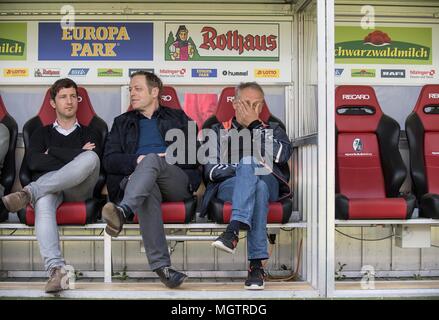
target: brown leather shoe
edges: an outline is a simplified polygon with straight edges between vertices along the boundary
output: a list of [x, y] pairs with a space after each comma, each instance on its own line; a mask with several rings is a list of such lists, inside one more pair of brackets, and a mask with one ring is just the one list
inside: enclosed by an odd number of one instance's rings
[[117, 237], [121, 231], [126, 220], [122, 209], [111, 202], [107, 202], [104, 206], [102, 210], [102, 216], [107, 224], [105, 230], [107, 234], [113, 237]]
[[23, 208], [25, 208], [31, 201], [31, 194], [29, 190], [25, 188], [20, 191], [8, 194], [8, 195], [2, 197], [2, 200], [7, 210], [11, 212], [16, 212]]
[[69, 280], [67, 277], [67, 273], [65, 269], [61, 267], [54, 267], [50, 272], [50, 277], [47, 283], [46, 282], [45, 291], [47, 293], [53, 293], [69, 289]]

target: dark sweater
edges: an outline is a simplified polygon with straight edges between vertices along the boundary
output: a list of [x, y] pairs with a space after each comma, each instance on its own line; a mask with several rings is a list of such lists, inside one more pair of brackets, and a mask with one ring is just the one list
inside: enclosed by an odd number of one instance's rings
[[139, 138], [138, 145], [136, 153], [138, 155], [146, 155], [150, 153], [165, 153], [167, 147], [164, 140], [161, 135], [157, 123], [157, 117], [150, 119], [146, 118], [139, 120]]
[[[95, 143], [96, 147], [92, 150], [100, 156], [102, 151], [102, 147], [99, 143], [98, 135], [93, 129], [83, 126], [76, 128], [73, 132], [66, 136], [60, 134], [51, 124], [47, 126], [39, 128], [33, 132], [30, 138], [29, 147], [27, 154], [27, 161], [29, 168], [32, 172], [32, 180], [36, 180], [37, 178], [45, 173], [59, 169], [72, 160], [78, 155], [84, 151], [82, 148], [87, 142]], [[44, 153], [48, 150], [48, 154]]]

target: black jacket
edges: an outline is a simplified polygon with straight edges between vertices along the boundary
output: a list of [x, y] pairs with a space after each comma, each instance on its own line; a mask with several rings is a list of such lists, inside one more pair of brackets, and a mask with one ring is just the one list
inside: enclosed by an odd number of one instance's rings
[[[254, 129], [261, 134], [261, 141], [267, 141], [264, 139], [271, 139], [273, 144], [273, 154], [271, 155], [273, 167], [273, 173], [279, 183], [279, 197], [283, 198], [291, 195], [290, 189], [288, 183], [290, 176], [288, 161], [292, 154], [292, 146], [290, 140], [282, 127], [277, 122], [271, 122], [264, 124], [259, 121], [255, 121], [246, 128], [242, 127], [233, 117], [231, 129], [235, 129], [239, 132], [242, 130], [249, 130], [252, 138]], [[221, 143], [227, 140], [227, 145], [229, 156], [231, 153], [230, 146], [231, 148], [230, 139], [227, 138], [228, 132], [221, 123], [215, 123], [211, 128], [216, 134], [217, 139], [216, 144], [217, 148], [216, 157], [211, 157], [207, 152], [207, 158], [203, 167], [204, 177], [204, 182], [207, 187], [202, 201], [201, 216], [205, 216], [211, 199], [216, 196], [220, 183], [234, 176], [237, 163], [234, 163], [230, 158], [225, 161], [221, 157]], [[239, 144], [239, 160], [242, 159], [245, 147]], [[265, 144], [261, 143], [261, 154], [265, 156]], [[273, 134], [271, 137], [271, 129]]]
[[[119, 202], [123, 197], [123, 191], [120, 187], [121, 181], [132, 173], [136, 169], [138, 156], [136, 153], [138, 147], [139, 133], [139, 120], [145, 117], [139, 112], [135, 110], [125, 113], [115, 118], [112, 128], [108, 136], [105, 146], [103, 162], [104, 167], [107, 173], [107, 185], [110, 201]], [[165, 140], [166, 133], [171, 129], [179, 129], [184, 132], [186, 145], [185, 152], [185, 163], [179, 163], [175, 164], [183, 169], [188, 176], [190, 181], [189, 190], [191, 192], [196, 191], [201, 181], [201, 173], [198, 167], [198, 163], [194, 164], [188, 164], [188, 152], [194, 149], [187, 146], [195, 143], [195, 155], [198, 144], [196, 137], [196, 125], [182, 110], [172, 109], [160, 105], [154, 114], [157, 118], [158, 129], [167, 146], [171, 145], [175, 140], [169, 141]], [[189, 141], [189, 126], [191, 120], [195, 128], [194, 141]]]

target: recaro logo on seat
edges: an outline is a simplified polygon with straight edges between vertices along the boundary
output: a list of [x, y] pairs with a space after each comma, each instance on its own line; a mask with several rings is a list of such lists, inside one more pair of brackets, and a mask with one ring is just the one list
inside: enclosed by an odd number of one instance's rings
[[362, 139], [357, 138], [355, 139], [354, 139], [353, 143], [353, 147], [354, 151], [359, 152], [361, 152], [363, 149], [363, 144], [361, 140]]
[[343, 100], [369, 100], [370, 98], [371, 97], [367, 94], [343, 94], [342, 97]]
[[162, 95], [161, 98], [162, 101], [168, 102], [172, 100], [172, 96], [170, 95]]
[[429, 99], [439, 99], [439, 93], [430, 93], [429, 95]]
[[228, 96], [226, 99], [227, 102], [233, 102], [234, 100], [234, 96]]

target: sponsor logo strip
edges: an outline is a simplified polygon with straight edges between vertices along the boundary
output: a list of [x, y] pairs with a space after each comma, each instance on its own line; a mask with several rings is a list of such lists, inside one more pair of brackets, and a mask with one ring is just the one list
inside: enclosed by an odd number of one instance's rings
[[235, 71], [227, 70], [223, 70], [222, 73], [223, 76], [248, 76], [248, 70], [246, 71]]
[[376, 70], [374, 69], [352, 69], [351, 72], [351, 76], [354, 77], [375, 77], [376, 75]]
[[59, 68], [36, 68], [34, 71], [34, 76], [37, 77], [60, 77], [60, 75], [61, 73]]
[[215, 77], [216, 79], [217, 75], [217, 69], [204, 69], [199, 68], [195, 69], [192, 69], [192, 77], [198, 78], [197, 77], [205, 78], [210, 77], [208, 78]]
[[98, 77], [122, 77], [123, 75], [123, 69], [121, 68], [112, 69], [110, 68], [98, 68], [97, 73], [98, 73]]
[[70, 76], [86, 76], [89, 70], [89, 68], [71, 68], [68, 74]]
[[160, 69], [159, 72], [159, 76], [162, 77], [185, 77], [187, 72], [185, 68], [181, 68], [183, 69]]
[[280, 69], [254, 69], [254, 76], [257, 78], [279, 78], [280, 76]]
[[410, 74], [409, 72], [410, 78], [426, 79], [427, 78], [434, 78], [436, 71], [435, 69], [430, 69], [432, 70], [410, 70]]
[[335, 76], [341, 76], [343, 73], [344, 69], [342, 68], [335, 68]]
[[3, 69], [3, 76], [6, 77], [28, 77], [29, 75], [29, 69], [27, 68], [7, 68]]
[[406, 76], [406, 70], [402, 69], [381, 69], [381, 78], [405, 78]]

